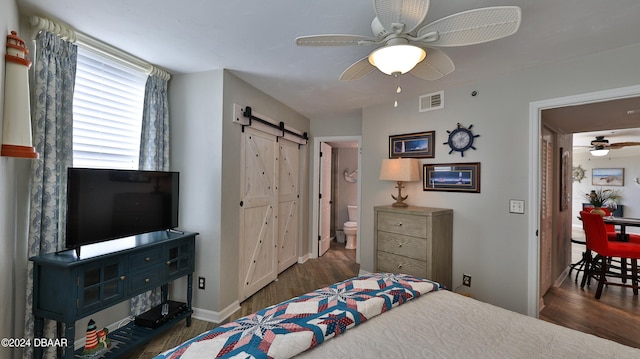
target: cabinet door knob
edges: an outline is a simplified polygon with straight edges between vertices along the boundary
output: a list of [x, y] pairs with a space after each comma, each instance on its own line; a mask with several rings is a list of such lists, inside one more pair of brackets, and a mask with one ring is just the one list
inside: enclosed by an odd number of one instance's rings
[[398, 267], [396, 268], [401, 269], [402, 267], [402, 265], [400, 264], [396, 266]]
[[145, 259], [148, 263], [151, 259], [150, 257], [146, 257]]
[[124, 276], [123, 274], [120, 278], [121, 281], [124, 281], [126, 278], [125, 274]]
[[400, 222], [399, 221], [398, 226], [402, 226], [403, 224], [404, 223]]
[[402, 247], [402, 243], [400, 243], [399, 242], [398, 247]]
[[150, 279], [149, 278], [145, 278], [145, 283], [149, 283], [150, 281]]
[[172, 262], [170, 260], [165, 263], [167, 264], [165, 265], [170, 266]]

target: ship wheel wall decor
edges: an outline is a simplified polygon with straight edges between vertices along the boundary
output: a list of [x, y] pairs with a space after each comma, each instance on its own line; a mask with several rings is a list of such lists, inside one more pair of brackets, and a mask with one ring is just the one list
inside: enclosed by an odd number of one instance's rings
[[471, 130], [474, 125], [469, 125], [469, 127], [465, 127], [458, 123], [457, 124], [457, 128], [451, 131], [447, 131], [448, 135], [448, 141], [443, 143], [444, 144], [449, 145], [450, 149], [449, 154], [451, 154], [455, 151], [460, 152], [462, 158], [464, 156], [464, 152], [470, 149], [477, 150], [473, 145], [474, 139], [480, 136], [476, 134], [474, 135]]

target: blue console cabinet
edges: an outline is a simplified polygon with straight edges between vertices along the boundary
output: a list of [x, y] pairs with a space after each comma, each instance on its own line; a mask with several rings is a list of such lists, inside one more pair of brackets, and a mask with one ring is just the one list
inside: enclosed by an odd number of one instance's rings
[[[44, 318], [58, 321], [59, 337], [62, 329], [59, 323], [64, 323], [64, 336], [68, 344], [68, 348], [58, 348], [58, 357], [74, 358], [75, 322], [78, 320], [154, 288], [161, 287], [163, 303], [168, 300], [168, 282], [187, 275], [187, 310], [160, 327], [153, 329], [136, 326], [133, 322], [108, 334], [116, 345], [103, 356], [107, 358], [117, 358], [124, 355], [136, 346], [149, 341], [156, 335], [163, 332], [182, 319], [186, 319], [186, 325], [191, 326], [192, 302], [192, 284], [195, 260], [195, 238], [197, 233], [160, 231], [89, 245], [83, 246], [79, 258], [74, 251], [47, 254], [30, 258], [34, 265], [33, 276], [33, 311], [35, 319], [34, 338], [43, 338]], [[42, 358], [42, 348], [35, 348], [34, 358]]]

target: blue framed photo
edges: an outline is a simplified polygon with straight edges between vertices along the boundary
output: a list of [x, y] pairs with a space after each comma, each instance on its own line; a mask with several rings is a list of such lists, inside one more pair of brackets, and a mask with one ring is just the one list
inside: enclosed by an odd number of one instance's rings
[[399, 135], [395, 135], [389, 136], [389, 158], [434, 158], [434, 149], [435, 131], [429, 131], [427, 132], [423, 132]]
[[473, 163], [432, 164], [423, 164], [423, 191], [444, 191], [459, 192], [480, 193], [480, 162]]

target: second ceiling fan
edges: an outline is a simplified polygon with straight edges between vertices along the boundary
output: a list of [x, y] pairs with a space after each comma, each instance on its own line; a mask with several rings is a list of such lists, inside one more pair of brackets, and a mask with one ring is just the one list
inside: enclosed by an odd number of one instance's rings
[[430, 4], [430, 0], [372, 0], [376, 16], [371, 23], [373, 37], [357, 35], [331, 34], [303, 36], [296, 38], [296, 44], [300, 46], [346, 46], [350, 45], [371, 46], [382, 45], [347, 68], [340, 76], [340, 80], [354, 80], [364, 77], [376, 68], [389, 75], [403, 74], [408, 72], [417, 77], [426, 80], [436, 80], [452, 72], [455, 67], [450, 57], [438, 48], [472, 45], [499, 39], [513, 34], [518, 30], [521, 20], [521, 9], [516, 6], [504, 6], [480, 8], [454, 14], [424, 25]]

